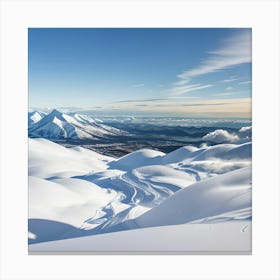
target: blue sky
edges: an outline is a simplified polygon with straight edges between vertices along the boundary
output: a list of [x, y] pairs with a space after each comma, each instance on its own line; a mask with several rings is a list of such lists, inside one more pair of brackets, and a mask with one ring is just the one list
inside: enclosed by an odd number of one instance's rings
[[59, 108], [63, 107], [111, 111], [125, 111], [189, 116], [240, 117], [250, 117], [251, 105], [251, 29], [223, 29], [219, 28], [195, 29], [191, 28], [171, 29], [102, 29], [43, 28], [31, 28], [28, 35], [29, 83], [29, 106], [39, 108]]

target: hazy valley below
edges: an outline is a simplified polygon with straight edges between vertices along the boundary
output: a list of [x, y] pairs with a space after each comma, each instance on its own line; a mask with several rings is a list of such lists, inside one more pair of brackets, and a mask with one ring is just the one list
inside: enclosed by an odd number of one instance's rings
[[[108, 116], [99, 116], [97, 117], [87, 116], [101, 124], [125, 132], [120, 134], [104, 134], [93, 137], [64, 137], [64, 134], [58, 135], [54, 137], [50, 137], [41, 132], [39, 135], [32, 133], [32, 124], [31, 124], [29, 136], [33, 138], [43, 136], [66, 147], [80, 146], [109, 156], [118, 157], [123, 156], [138, 149], [149, 148], [167, 153], [186, 145], [191, 145], [197, 147], [203, 145], [213, 145], [217, 142], [203, 140], [203, 136], [218, 129], [237, 134], [241, 127], [252, 124], [250, 119], [228, 119], [224, 120], [218, 119], [202, 119], [166, 117], [155, 116], [151, 117], [143, 117], [121, 116], [116, 117]], [[228, 142], [226, 139], [222, 139], [220, 143]], [[74, 115], [76, 114], [73, 113], [68, 116]]]

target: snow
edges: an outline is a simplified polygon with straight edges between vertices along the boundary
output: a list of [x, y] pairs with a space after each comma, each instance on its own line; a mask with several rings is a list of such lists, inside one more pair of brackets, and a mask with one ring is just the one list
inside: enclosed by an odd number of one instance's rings
[[81, 148], [78, 150], [67, 148], [55, 143], [42, 138], [34, 139], [29, 138], [29, 175], [40, 178], [64, 178], [81, 175], [106, 169], [108, 160], [110, 162], [113, 158], [108, 157], [97, 154], [96, 152]]
[[40, 121], [45, 115], [45, 113], [37, 111], [33, 111], [35, 112], [29, 112], [28, 115], [28, 124], [29, 126]]
[[149, 149], [142, 149], [124, 156], [119, 159], [112, 162], [111, 162], [110, 166], [114, 168], [114, 167], [119, 169], [130, 170], [141, 166], [150, 165], [158, 163], [161, 158], [165, 155], [163, 152], [151, 150]]
[[206, 149], [201, 149], [201, 152], [196, 155], [193, 159], [194, 161], [211, 159], [212, 158], [217, 158], [225, 160], [240, 159], [250, 159], [251, 157], [252, 150], [252, 146], [251, 142], [247, 143], [238, 145], [230, 144], [222, 144], [209, 147]]
[[[134, 205], [140, 204], [145, 206], [158, 205], [162, 200], [171, 195], [178, 190], [196, 181], [195, 175], [181, 171], [172, 169], [171, 167], [158, 165], [150, 165], [142, 167], [136, 168], [118, 176], [91, 181], [102, 187], [117, 190], [125, 194], [124, 202]], [[90, 180], [92, 178], [84, 177], [85, 180]]]
[[109, 135], [124, 135], [127, 133], [111, 126], [105, 125], [101, 122], [98, 122], [91, 118], [92, 117], [76, 114], [73, 116], [60, 112], [55, 109], [48, 114], [49, 115], [43, 116], [40, 120], [37, 116], [37, 122], [29, 122], [29, 133], [30, 137], [42, 137], [48, 139], [62, 139], [66, 138], [75, 139], [92, 139], [90, 140], [98, 139], [101, 137], [105, 137]]
[[[163, 202], [163, 203], [137, 218], [133, 222], [133, 226], [140, 227], [145, 227], [178, 224], [186, 223], [195, 220], [218, 215], [237, 210], [251, 207], [251, 168], [244, 168], [226, 173], [191, 185], [177, 192]], [[132, 226], [128, 225], [129, 229]]]
[[29, 218], [34, 219], [46, 219], [69, 224], [76, 227], [80, 227], [86, 219], [91, 218], [94, 212], [110, 203], [118, 194], [113, 191], [109, 192], [92, 183], [83, 180], [70, 178], [53, 180], [51, 181], [29, 176]]
[[165, 164], [175, 163], [180, 162], [191, 157], [197, 151], [199, 151], [199, 149], [195, 147], [191, 146], [184, 146], [172, 152], [171, 152], [162, 158], [162, 163]]
[[181, 225], [147, 228], [97, 235], [35, 244], [29, 246], [29, 251], [34, 253], [39, 252], [152, 252], [173, 252], [177, 254], [181, 252], [194, 253], [223, 253], [229, 254], [231, 253], [246, 254], [251, 251], [251, 221], [235, 221], [230, 222], [211, 224], [185, 224]]
[[[30, 251], [60, 251], [116, 251], [149, 251], [153, 250], [206, 251], [250, 251], [251, 205], [251, 142], [226, 144], [218, 144], [213, 146], [198, 148], [190, 146], [182, 147], [168, 154], [148, 149], [138, 150], [118, 159], [102, 155], [90, 150], [79, 147], [67, 148], [45, 139], [39, 138], [29, 138], [29, 234]], [[65, 129], [64, 119], [72, 120], [60, 113], [52, 112], [55, 116], [56, 128], [60, 126]], [[78, 115], [74, 115], [76, 122], [93, 123], [98, 121]], [[38, 122], [45, 120], [49, 115]]]

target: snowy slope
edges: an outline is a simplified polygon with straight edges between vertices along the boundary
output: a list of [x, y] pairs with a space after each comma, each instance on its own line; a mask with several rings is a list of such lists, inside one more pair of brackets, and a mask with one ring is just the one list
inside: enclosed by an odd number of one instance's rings
[[172, 152], [171, 152], [162, 158], [161, 162], [164, 164], [177, 163], [185, 160], [194, 157], [195, 154], [201, 151], [201, 149], [191, 146], [184, 146]]
[[226, 160], [242, 159], [246, 159], [251, 158], [252, 154], [252, 146], [251, 142], [239, 145], [229, 144], [222, 144], [209, 147], [197, 155], [195, 156], [193, 160], [205, 160], [213, 158], [218, 158]]
[[86, 176], [79, 176], [79, 178], [93, 182], [104, 188], [108, 188], [120, 191], [125, 195], [124, 202], [131, 205], [140, 204], [144, 206], [155, 206], [178, 190], [197, 181], [194, 175], [171, 168], [167, 166], [155, 165], [150, 165], [142, 167], [136, 168], [118, 176], [93, 180]]
[[107, 204], [117, 197], [117, 193], [113, 191], [109, 192], [92, 183], [83, 180], [70, 178], [64, 179], [58, 179], [50, 181], [34, 177], [29, 176], [29, 218], [46, 219], [66, 223], [76, 227], [80, 227], [86, 219], [91, 218], [93, 213]]
[[159, 163], [160, 159], [165, 155], [163, 152], [151, 150], [149, 149], [142, 149], [137, 151], [136, 151], [124, 156], [119, 159], [112, 162], [111, 162], [110, 166], [113, 168], [127, 170], [131, 170], [138, 167], [147, 165], [151, 165]]
[[[172, 196], [165, 200], [163, 203], [147, 212], [133, 221], [136, 227], [144, 227], [168, 225], [185, 223], [204, 218], [215, 216], [234, 211], [251, 207], [251, 168], [243, 168], [196, 183], [185, 188], [177, 192]], [[235, 218], [240, 218], [237, 212]]]
[[97, 235], [70, 239], [41, 243], [28, 246], [30, 252], [122, 252], [172, 252], [177, 253], [182, 252], [186, 252], [190, 253], [195, 252], [208, 253], [219, 252], [225, 254], [230, 254], [234, 252], [240, 254], [248, 254], [251, 250], [251, 221], [230, 221], [230, 222], [211, 224], [187, 224], [159, 227], [147, 228]]
[[97, 152], [82, 148], [66, 148], [60, 145], [42, 138], [34, 139], [29, 138], [29, 175], [34, 177], [43, 178], [65, 178], [78, 175], [86, 174], [90, 172], [96, 172], [107, 168], [107, 163], [114, 159], [112, 158], [95, 153]]
[[96, 121], [88, 116], [85, 116], [77, 114], [73, 116], [60, 112], [55, 109], [44, 117], [39, 121], [29, 127], [29, 133], [30, 137], [41, 137], [49, 139], [63, 139], [67, 138], [74, 139], [97, 139], [111, 135], [122, 135], [127, 133], [118, 129], [108, 126]]
[[196, 161], [212, 159], [230, 160], [243, 159], [250, 159], [252, 155], [252, 143], [248, 142], [243, 144], [220, 144], [203, 148], [198, 148], [190, 146], [185, 146], [174, 151], [168, 154], [162, 158], [161, 163], [166, 164], [175, 163], [187, 161]]
[[[114, 159], [80, 147], [66, 148], [45, 139], [29, 139], [29, 242], [34, 243], [100, 234], [117, 231], [150, 227], [163, 227], [176, 224], [209, 224], [226, 223], [231, 227], [230, 221], [240, 221], [248, 223], [251, 218], [251, 143], [237, 144], [221, 144], [210, 147], [198, 148], [187, 146], [167, 154], [147, 149], [140, 150], [129, 154], [119, 159]], [[209, 227], [202, 227], [202, 236], [209, 234]], [[185, 227], [186, 234], [193, 235], [192, 227]], [[91, 121], [77, 116], [79, 122], [86, 122]], [[93, 245], [99, 239], [92, 238]], [[221, 232], [227, 232], [226, 225]], [[103, 242], [100, 248], [106, 248]], [[126, 235], [120, 235], [121, 240]], [[191, 248], [189, 243], [185, 248]], [[217, 231], [217, 238], [221, 235]], [[72, 246], [70, 241], [67, 246]]]
[[175, 169], [187, 172], [194, 172], [198, 178], [198, 180], [203, 180], [216, 174], [221, 174], [241, 168], [251, 166], [252, 146], [252, 142], [241, 144], [220, 144], [204, 148], [198, 148], [187, 146], [180, 148], [172, 152], [161, 158], [161, 164], [166, 164], [171, 166]]

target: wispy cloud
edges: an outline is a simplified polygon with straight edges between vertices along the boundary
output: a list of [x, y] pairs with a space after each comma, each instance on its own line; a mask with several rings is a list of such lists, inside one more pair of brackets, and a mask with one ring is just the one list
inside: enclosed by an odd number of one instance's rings
[[233, 90], [235, 88], [231, 87], [227, 87], [226, 90]]
[[227, 96], [235, 94], [232, 92], [228, 92], [230, 93], [219, 93], [213, 95], [215, 96]]
[[201, 97], [199, 96], [169, 96], [167, 100], [172, 100], [176, 99], [175, 100], [177, 99], [182, 100], [197, 99], [201, 99]]
[[202, 61], [198, 66], [183, 72], [177, 76], [180, 80], [179, 83], [184, 83], [184, 81], [189, 81], [190, 78], [206, 74], [211, 73], [224, 69], [239, 65], [245, 63], [251, 63], [251, 30], [244, 30], [230, 38], [224, 39], [222, 46], [216, 50], [207, 53], [210, 55]]
[[148, 102], [161, 101], [169, 100], [166, 98], [154, 98], [150, 99], [140, 99], [136, 100], [138, 99], [123, 100], [114, 102], [115, 103], [128, 103], [143, 102]]
[[248, 84], [252, 82], [250, 81], [245, 81], [247, 82], [243, 82], [239, 83], [239, 85], [246, 84]]
[[175, 82], [175, 83], [172, 84], [176, 86], [181, 86], [185, 85], [190, 82], [191, 79], [190, 78], [186, 78], [184, 79], [180, 79], [180, 80]]
[[189, 85], [179, 86], [175, 87], [170, 90], [170, 95], [172, 96], [176, 96], [181, 95], [188, 92], [195, 91], [202, 89], [208, 88], [213, 86], [210, 84], [205, 85], [199, 84], [191, 84], [193, 85]]
[[200, 103], [184, 104], [180, 106], [189, 107], [193, 107], [200, 106], [198, 107], [203, 106], [221, 106], [226, 105], [229, 103], [222, 102], [220, 103]]
[[[251, 62], [251, 31], [247, 29], [241, 31], [237, 33], [233, 36], [224, 40], [221, 45], [221, 47], [213, 51], [209, 52], [207, 57], [198, 65], [188, 70], [183, 71], [183, 72], [176, 76], [180, 79], [174, 83], [172, 88], [169, 90], [170, 96], [182, 95], [189, 92], [204, 89], [210, 87], [214, 85], [208, 84], [205, 85], [201, 84], [189, 84], [192, 78], [226, 69], [231, 68], [238, 65]], [[233, 76], [228, 79], [223, 80], [222, 82], [226, 83], [238, 80], [240, 78], [236, 76]]]
[[139, 83], [141, 84], [135, 84], [131, 86], [135, 88], [146, 86], [145, 85], [144, 83], [143, 83]]
[[239, 78], [230, 78], [228, 79], [223, 80], [220, 82], [227, 83], [241, 79]]

